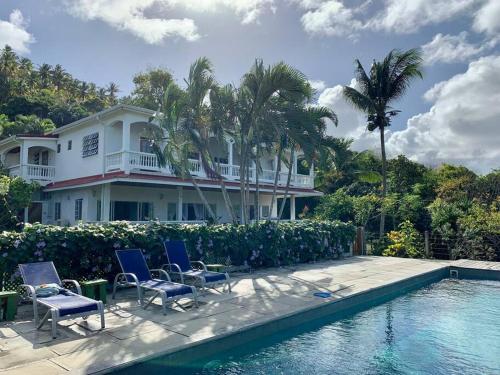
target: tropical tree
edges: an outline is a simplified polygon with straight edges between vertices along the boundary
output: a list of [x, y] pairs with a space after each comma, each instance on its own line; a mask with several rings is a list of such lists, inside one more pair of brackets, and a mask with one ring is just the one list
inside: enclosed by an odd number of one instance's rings
[[[387, 191], [386, 154], [385, 147], [385, 128], [390, 126], [392, 118], [400, 112], [391, 107], [392, 103], [401, 98], [409, 87], [411, 81], [418, 77], [422, 78], [422, 65], [423, 61], [421, 51], [417, 49], [411, 49], [407, 51], [392, 50], [382, 61], [374, 61], [368, 74], [359, 60], [354, 61], [356, 65], [355, 74], [359, 89], [345, 85], [343, 92], [345, 97], [357, 108], [366, 113], [367, 117], [367, 127], [369, 131], [379, 130], [380, 136], [382, 163], [382, 197], [385, 198]], [[381, 213], [379, 236], [383, 238], [385, 231], [385, 214], [383, 209]]]
[[119, 91], [118, 85], [116, 83], [112, 82], [110, 82], [107, 87], [106, 89], [107, 91], [109, 100], [111, 104], [116, 104], [117, 98], [117, 94]]

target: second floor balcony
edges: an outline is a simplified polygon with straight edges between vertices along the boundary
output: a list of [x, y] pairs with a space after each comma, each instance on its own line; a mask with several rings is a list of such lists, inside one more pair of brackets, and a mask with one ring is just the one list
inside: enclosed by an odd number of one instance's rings
[[[175, 175], [170, 167], [160, 167], [156, 155], [151, 153], [131, 151], [119, 151], [106, 154], [105, 168], [107, 172], [122, 170], [128, 172], [152, 172], [171, 176]], [[314, 177], [312, 173], [306, 174], [292, 173], [290, 183], [293, 187], [314, 188]], [[220, 174], [227, 180], [239, 181], [240, 175], [240, 165], [221, 163], [218, 165]], [[191, 175], [201, 179], [208, 177], [199, 159], [189, 159]], [[260, 183], [273, 184], [275, 180], [276, 170], [270, 169], [262, 169], [259, 178]], [[281, 171], [278, 176], [278, 185], [283, 186], [287, 185], [288, 171]], [[256, 176], [256, 168], [254, 167], [249, 170], [251, 182], [255, 182]]]

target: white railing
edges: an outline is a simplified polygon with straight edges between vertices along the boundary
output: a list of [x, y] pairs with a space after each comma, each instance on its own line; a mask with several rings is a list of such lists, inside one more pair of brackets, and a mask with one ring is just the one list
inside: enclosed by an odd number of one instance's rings
[[54, 179], [55, 175], [55, 166], [36, 165], [32, 164], [27, 164], [26, 167], [27, 171], [25, 176], [29, 179], [36, 180], [43, 180], [48, 181]]
[[160, 169], [158, 161], [157, 156], [154, 154], [139, 152], [129, 152], [129, 163], [132, 168], [136, 168], [146, 170], [150, 170], [159, 171]]
[[[115, 152], [106, 155], [106, 171], [121, 170], [139, 170], [160, 172], [169, 175], [173, 175], [169, 167], [164, 168], [160, 166], [156, 155], [148, 153], [129, 151], [131, 152]], [[224, 177], [230, 180], [239, 180], [240, 174], [240, 166], [227, 164], [219, 164], [220, 172]], [[314, 180], [312, 176], [306, 175], [292, 174], [290, 186], [313, 188]], [[192, 175], [200, 177], [205, 177], [206, 175], [200, 161], [196, 159], [189, 159], [189, 168]], [[259, 176], [259, 180], [264, 183], [274, 183], [275, 175], [276, 171], [270, 170], [262, 170]], [[288, 172], [279, 172], [278, 185], [283, 186], [287, 184]], [[255, 178], [256, 172], [255, 168], [249, 168], [250, 180], [255, 183]]]
[[112, 152], [114, 153], [107, 154], [106, 157], [106, 170], [109, 171], [114, 170], [118, 170], [121, 168], [122, 164], [122, 152]]

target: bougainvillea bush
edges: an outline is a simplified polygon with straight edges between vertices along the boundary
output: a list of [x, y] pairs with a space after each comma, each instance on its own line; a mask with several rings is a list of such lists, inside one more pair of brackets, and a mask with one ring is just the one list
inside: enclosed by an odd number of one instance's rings
[[87, 224], [71, 227], [61, 227], [37, 224], [27, 225], [22, 232], [13, 232], [5, 231], [0, 234], [0, 274], [5, 288], [9, 284], [16, 283], [19, 277], [16, 266], [20, 263], [53, 260], [61, 276], [80, 280], [101, 277], [111, 280], [120, 269], [114, 253], [116, 249], [127, 248], [142, 248], [150, 267], [157, 267], [166, 262], [162, 242], [171, 239], [182, 239], [186, 241], [187, 248], [192, 260], [202, 260], [208, 263], [220, 263], [235, 265], [248, 265], [254, 268], [287, 265], [337, 257], [341, 253], [347, 250], [354, 237], [355, 229], [353, 225], [337, 221], [305, 221], [254, 224], [246, 226], [225, 224], [221, 225], [169, 225], [152, 222], [147, 224], [131, 224], [127, 222], [117, 222], [101, 225]]

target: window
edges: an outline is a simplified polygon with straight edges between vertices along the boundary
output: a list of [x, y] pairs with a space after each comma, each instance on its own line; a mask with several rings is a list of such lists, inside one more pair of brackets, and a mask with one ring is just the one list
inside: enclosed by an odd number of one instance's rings
[[139, 204], [139, 220], [142, 221], [148, 221], [153, 219], [153, 204], [149, 202], [143, 202]]
[[37, 152], [33, 155], [33, 164], [38, 165], [39, 165], [40, 159], [40, 154], [41, 153]]
[[261, 216], [264, 218], [268, 218], [270, 215], [270, 206], [266, 205], [262, 205], [264, 206], [261, 206]]
[[99, 200], [97, 200], [96, 209], [96, 221], [101, 221], [101, 201]]
[[61, 144], [57, 144], [57, 153], [60, 153], [61, 151]]
[[61, 202], [55, 202], [54, 207], [54, 220], [56, 220], [56, 221], [61, 219]]
[[142, 137], [140, 139], [140, 152], [149, 153], [154, 153], [152, 140]]
[[82, 220], [82, 213], [83, 199], [76, 199], [75, 202], [75, 220]]
[[99, 133], [94, 133], [84, 137], [82, 141], [82, 156], [83, 158], [91, 156], [98, 154], [98, 149]]
[[167, 210], [167, 220], [172, 221], [176, 221], [177, 219], [177, 203], [168, 203]]
[[[184, 203], [183, 206], [182, 220], [187, 221], [197, 221], [208, 220], [210, 217], [208, 211], [203, 204], [193, 203]], [[209, 204], [214, 214], [216, 215], [216, 204]]]
[[71, 150], [72, 148], [72, 140], [69, 140], [67, 144], [67, 150]]

